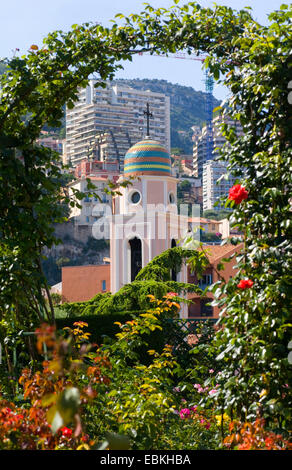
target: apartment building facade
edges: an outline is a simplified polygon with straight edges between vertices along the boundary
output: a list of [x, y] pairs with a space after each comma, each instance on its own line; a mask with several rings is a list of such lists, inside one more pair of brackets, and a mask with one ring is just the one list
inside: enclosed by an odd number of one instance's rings
[[[104, 191], [108, 186], [108, 181], [116, 182], [119, 176], [118, 173], [108, 173], [108, 176], [100, 175], [90, 176], [90, 181], [93, 186], [94, 184], [95, 189], [88, 191], [87, 186], [88, 186], [87, 179], [88, 178], [82, 177], [73, 182], [68, 185], [69, 193], [70, 197], [74, 200], [74, 194], [75, 190], [79, 191], [85, 194], [84, 200], [78, 202], [80, 207], [75, 206], [71, 208], [69, 218], [74, 220], [74, 224], [76, 227], [81, 226], [93, 227], [93, 231], [96, 223], [111, 211], [112, 203], [112, 196]], [[105, 233], [103, 238], [110, 238]], [[93, 236], [97, 234], [92, 233]]]
[[124, 156], [129, 148], [137, 142], [146, 136], [146, 121], [144, 114], [148, 102], [152, 116], [150, 123], [150, 136], [161, 143], [166, 149], [170, 150], [170, 99], [163, 94], [133, 89], [125, 85], [106, 83], [105, 88], [95, 87], [97, 80], [90, 80], [89, 86], [79, 91], [78, 99], [73, 109], [66, 109], [66, 159], [75, 167], [82, 159], [97, 159], [102, 161], [113, 160], [119, 160], [119, 169], [122, 173]]
[[[229, 190], [235, 183], [235, 177], [227, 173], [227, 163], [222, 161], [208, 160], [203, 164], [202, 185], [203, 211], [207, 210], [216, 209], [220, 210], [223, 206], [220, 202], [220, 198], [226, 196]], [[222, 176], [228, 174], [228, 179], [222, 178]]]
[[62, 155], [63, 154], [64, 140], [65, 139], [58, 139], [53, 136], [48, 136], [43, 133], [45, 132], [42, 132], [40, 138], [36, 140], [36, 144], [49, 148], [54, 151]]
[[90, 177], [93, 176], [100, 176], [106, 178], [113, 179], [114, 177], [119, 175], [119, 162], [116, 160], [105, 161], [93, 160], [89, 160], [85, 159], [78, 163], [74, 169], [74, 174], [77, 179]]
[[[203, 172], [203, 166], [206, 161], [211, 158], [207, 155], [207, 128], [204, 126], [200, 134], [196, 131], [193, 136], [193, 161], [194, 175], [197, 177], [202, 178]], [[242, 129], [240, 123], [237, 121], [235, 121], [226, 116], [222, 117], [221, 115], [213, 119], [213, 148], [212, 159], [215, 159], [219, 154], [219, 150], [223, 147], [226, 142], [226, 140], [221, 131], [221, 125], [223, 122], [227, 124], [231, 125], [236, 128], [236, 132], [237, 136], [242, 135]]]

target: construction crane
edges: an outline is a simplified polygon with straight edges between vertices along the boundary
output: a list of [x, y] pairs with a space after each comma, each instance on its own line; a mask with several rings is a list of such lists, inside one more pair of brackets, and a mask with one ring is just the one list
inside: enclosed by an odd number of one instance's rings
[[[209, 160], [213, 159], [213, 97], [214, 81], [213, 77], [210, 73], [209, 69], [206, 69], [204, 81], [205, 85], [206, 101], [205, 100], [206, 122], [206, 159]], [[161, 54], [155, 53], [151, 54], [147, 52], [146, 53], [140, 52], [139, 55], [148, 54], [161, 57], [178, 59], [199, 61], [202, 63], [205, 61], [206, 57], [201, 55], [189, 54], [182, 52], [173, 53], [167, 54]]]

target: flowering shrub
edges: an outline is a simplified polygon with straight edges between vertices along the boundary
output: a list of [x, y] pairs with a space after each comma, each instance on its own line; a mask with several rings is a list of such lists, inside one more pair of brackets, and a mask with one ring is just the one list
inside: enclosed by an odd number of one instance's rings
[[[196, 399], [196, 390], [192, 384], [190, 393], [183, 387], [176, 385], [177, 379], [183, 372], [173, 353], [172, 346], [166, 344], [161, 354], [153, 350], [147, 350], [152, 361], [147, 365], [142, 364], [138, 361], [134, 351], [157, 329], [162, 330], [161, 322], [165, 312], [171, 311], [176, 304], [173, 296], [166, 295], [162, 301], [150, 296], [154, 308], [124, 324], [118, 323], [121, 331], [117, 336], [117, 341], [110, 345], [103, 345], [111, 364], [110, 379], [108, 386], [103, 388], [98, 397], [87, 407], [86, 414], [87, 430], [90, 435], [97, 432], [102, 435], [109, 431], [126, 435], [130, 438], [132, 449], [202, 449], [215, 448], [219, 446], [219, 428], [212, 409], [205, 410], [190, 402], [189, 398]], [[98, 418], [102, 411], [103, 417], [102, 423]]]
[[[221, 447], [221, 438], [227, 431], [229, 422], [229, 434], [223, 441], [224, 449], [285, 449], [290, 447], [281, 435], [263, 430], [263, 421], [257, 421], [253, 424], [230, 423], [230, 417], [225, 413], [216, 416], [214, 397], [221, 393], [216, 382], [217, 376], [212, 368], [208, 368], [209, 384], [196, 383], [174, 386], [175, 375], [183, 372], [173, 356], [171, 345], [166, 345], [161, 354], [153, 350], [147, 351], [152, 359], [148, 366], [138, 363], [135, 348], [143, 342], [142, 337], [162, 327], [159, 321], [162, 313], [173, 308], [171, 297], [165, 296], [164, 300], [156, 301], [152, 297], [153, 309], [120, 326], [121, 331], [117, 336], [117, 341], [109, 345], [104, 345], [93, 352], [88, 343], [89, 334], [84, 332], [85, 322], [75, 322], [73, 330], [66, 328], [58, 339], [55, 329], [43, 324], [38, 330], [37, 347], [40, 352], [45, 342], [51, 360], [44, 361], [42, 369], [34, 373], [27, 368], [23, 370], [20, 380], [27, 403], [21, 407], [2, 399], [0, 403], [0, 449], [90, 449], [98, 447], [97, 441], [104, 440], [103, 448], [127, 448], [130, 444], [132, 449], [215, 449]], [[204, 397], [208, 404], [204, 406]]]
[[207, 416], [207, 413], [202, 410], [199, 411], [199, 410], [198, 406], [190, 406], [190, 408], [184, 408], [180, 410], [179, 415], [181, 419], [191, 419], [195, 422], [202, 426], [206, 429], [209, 430], [211, 426], [211, 424], [216, 424], [216, 420], [214, 416], [210, 415], [211, 416]]
[[242, 450], [292, 450], [292, 443], [285, 439], [284, 439], [282, 435], [269, 431], [265, 429], [265, 420], [259, 418], [253, 423], [249, 423], [231, 422], [229, 426], [229, 432], [233, 432], [223, 440], [223, 445], [227, 448]]
[[[140, 363], [136, 351], [145, 342], [145, 338], [157, 329], [161, 331], [160, 318], [162, 313], [178, 308], [173, 296], [166, 295], [164, 299], [157, 301], [152, 297], [153, 308], [138, 317], [119, 325], [121, 330], [114, 343], [100, 347], [94, 352], [88, 343], [89, 334], [85, 332], [86, 322], [75, 322], [73, 329], [65, 328], [62, 337], [58, 337], [54, 328], [44, 324], [37, 330], [37, 349], [40, 354], [45, 343], [48, 351], [49, 360], [44, 361], [42, 367], [35, 372], [27, 368], [23, 370], [19, 381], [23, 389], [23, 398], [28, 403], [20, 407], [1, 399], [0, 406], [0, 420], [5, 424], [1, 427], [0, 438], [0, 446], [4, 449], [87, 449], [96, 448], [96, 441], [105, 440], [104, 448], [112, 446], [111, 435], [123, 434], [126, 444], [119, 441], [115, 448], [121, 448], [130, 442], [133, 449], [155, 448], [159, 449], [206, 448], [215, 448], [218, 444], [216, 436], [217, 426], [210, 414], [191, 405], [176, 412], [183, 399], [174, 392], [173, 382], [175, 371], [180, 369], [172, 353], [172, 346], [166, 344], [161, 354], [153, 350], [148, 351], [151, 360], [148, 366]], [[184, 442], [188, 435], [189, 443]]]
[[18, 450], [75, 449], [83, 445], [83, 439], [84, 435], [80, 434], [78, 436], [74, 435], [72, 430], [68, 428], [61, 428], [54, 435], [50, 426], [47, 421], [46, 414], [46, 410], [39, 407], [33, 406], [29, 409], [19, 408], [12, 403], [4, 401], [0, 401], [0, 449], [11, 450], [16, 449]]
[[[96, 396], [95, 385], [101, 382], [108, 383], [108, 378], [101, 374], [101, 367], [109, 367], [109, 363], [106, 357], [95, 355], [92, 366], [85, 366], [83, 359], [89, 353], [90, 347], [84, 341], [88, 339], [88, 333], [84, 333], [83, 329], [87, 324], [77, 321], [73, 330], [67, 331], [69, 334], [67, 339], [57, 338], [55, 328], [44, 324], [37, 330], [37, 350], [42, 353], [43, 344], [46, 344], [51, 359], [43, 362], [43, 369], [35, 372], [27, 368], [23, 370], [19, 382], [23, 388], [23, 396], [28, 405], [20, 407], [0, 398], [0, 449], [71, 449], [86, 448], [88, 439], [87, 435], [83, 430], [80, 413], [80, 409]], [[82, 387], [82, 382], [86, 382], [86, 386]], [[81, 371], [83, 379], [81, 381]]]

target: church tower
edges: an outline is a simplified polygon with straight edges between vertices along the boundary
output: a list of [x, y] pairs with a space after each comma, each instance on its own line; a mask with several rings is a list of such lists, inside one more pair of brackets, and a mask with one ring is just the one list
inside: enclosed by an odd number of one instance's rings
[[[133, 281], [141, 268], [148, 264], [153, 258], [169, 248], [177, 246], [182, 238], [186, 235], [188, 228], [188, 220], [186, 216], [178, 215], [177, 206], [177, 179], [172, 176], [170, 155], [164, 147], [158, 142], [147, 137], [130, 148], [126, 154], [124, 164], [124, 173], [119, 180], [120, 184], [130, 179], [131, 184], [126, 187], [119, 187], [121, 195], [114, 197], [113, 212], [110, 227], [111, 255], [111, 292], [115, 293], [124, 285]], [[187, 274], [185, 266], [180, 273], [173, 273], [173, 280], [180, 282], [187, 282]]]

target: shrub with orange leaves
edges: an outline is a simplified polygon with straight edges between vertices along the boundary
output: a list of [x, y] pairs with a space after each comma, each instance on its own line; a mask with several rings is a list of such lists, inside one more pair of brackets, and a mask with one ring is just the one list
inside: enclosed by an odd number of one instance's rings
[[89, 448], [88, 444], [89, 438], [83, 429], [80, 414], [80, 408], [85, 405], [97, 395], [95, 388], [98, 383], [108, 383], [108, 378], [101, 372], [110, 366], [106, 355], [92, 353], [89, 367], [84, 361], [92, 346], [83, 342], [88, 339], [88, 333], [84, 333], [83, 328], [88, 325], [83, 322], [76, 322], [74, 330], [66, 329], [67, 337], [58, 338], [54, 327], [44, 324], [36, 331], [37, 337], [37, 349], [40, 354], [43, 350], [43, 345], [46, 345], [50, 360], [44, 361], [42, 369], [35, 372], [27, 368], [23, 370], [19, 382], [23, 388], [23, 396], [27, 404], [21, 407], [0, 398], [0, 449], [22, 449], [26, 450], [67, 449]]
[[238, 450], [292, 450], [292, 443], [287, 440], [281, 435], [265, 429], [265, 420], [261, 418], [257, 418], [254, 423], [246, 422], [244, 423], [232, 421], [229, 426], [229, 430], [231, 434], [226, 437], [223, 442], [224, 447], [226, 448]]
[[83, 438], [85, 434], [79, 434], [77, 437], [70, 428], [70, 432], [64, 433], [62, 427], [54, 434], [46, 418], [46, 409], [34, 405], [27, 409], [17, 407], [12, 403], [0, 400], [0, 449], [11, 450], [43, 450], [66, 449], [76, 449], [84, 443]]

